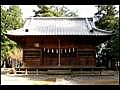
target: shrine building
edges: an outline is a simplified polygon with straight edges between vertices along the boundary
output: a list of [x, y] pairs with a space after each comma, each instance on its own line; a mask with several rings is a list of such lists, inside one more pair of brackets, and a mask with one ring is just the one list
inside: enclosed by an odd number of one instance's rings
[[15, 30], [8, 31], [6, 35], [7, 35], [7, 37], [19, 44], [20, 44], [23, 49], [23, 59], [24, 67], [41, 67], [48, 66], [55, 67], [53, 66], [59, 67], [66, 66], [64, 67], [70, 66], [74, 67], [75, 66], [86, 67], [90, 66], [91, 67], [96, 67], [96, 46], [110, 39], [110, 38], [112, 34], [110, 31], [108, 31], [96, 28], [95, 24], [94, 23], [94, 18], [88, 18], [70, 17], [29, 17], [31, 18], [26, 18], [26, 21], [23, 27], [24, 28], [22, 28]]

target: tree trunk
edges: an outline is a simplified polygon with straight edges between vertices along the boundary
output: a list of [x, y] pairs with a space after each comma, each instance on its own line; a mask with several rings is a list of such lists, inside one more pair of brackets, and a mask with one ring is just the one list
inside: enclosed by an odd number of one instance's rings
[[6, 61], [4, 60], [3, 64], [3, 68], [6, 68]]

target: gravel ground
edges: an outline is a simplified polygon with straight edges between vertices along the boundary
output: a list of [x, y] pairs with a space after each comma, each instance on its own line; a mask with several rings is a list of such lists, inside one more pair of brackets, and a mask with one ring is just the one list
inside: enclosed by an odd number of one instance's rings
[[[112, 73], [115, 75], [109, 76], [88, 76], [82, 75], [82, 76], [78, 74], [66, 75], [50, 75], [44, 74], [34, 75], [36, 74], [32, 75], [18, 74], [14, 75], [16, 74], [7, 74], [8, 70], [9, 69], [2, 69], [1, 72], [2, 70], [1, 75], [1, 85], [119, 85], [119, 72], [116, 72], [112, 71]], [[111, 71], [106, 71], [102, 72], [102, 73], [106, 74], [111, 73]]]
[[117, 74], [117, 76], [113, 75], [115, 76], [100, 76], [102, 77], [94, 76], [78, 76], [62, 75], [21, 75], [3, 74], [5, 75], [1, 75], [1, 85], [119, 85], [119, 78]]

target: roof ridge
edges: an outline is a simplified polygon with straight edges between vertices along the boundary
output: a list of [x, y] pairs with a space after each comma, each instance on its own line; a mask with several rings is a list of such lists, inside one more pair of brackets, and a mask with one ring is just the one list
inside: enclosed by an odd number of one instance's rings
[[92, 26], [90, 24], [88, 20], [88, 18], [85, 19], [85, 20], [87, 24], [87, 27], [90, 29], [88, 30], [92, 30]]

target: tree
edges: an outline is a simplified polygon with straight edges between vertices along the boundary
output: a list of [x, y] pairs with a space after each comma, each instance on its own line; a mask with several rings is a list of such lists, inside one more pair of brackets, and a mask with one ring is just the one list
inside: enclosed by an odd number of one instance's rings
[[11, 61], [15, 63], [12, 63], [14, 67], [17, 67], [17, 63], [22, 62], [22, 57], [23, 53], [22, 52], [23, 50], [22, 49], [17, 47], [13, 47], [9, 52], [8, 50], [8, 57], [13, 60]]
[[99, 16], [99, 20], [95, 23], [97, 27], [103, 29], [107, 30], [111, 30], [113, 33], [113, 35], [110, 40], [109, 40], [102, 44], [97, 47], [97, 57], [98, 55], [97, 60], [99, 60], [97, 61], [102, 60], [103, 63], [102, 64], [107, 67], [111, 66], [111, 62], [113, 67], [114, 66], [117, 59], [118, 62], [119, 56], [119, 17], [116, 17], [116, 16], [118, 13], [118, 11], [117, 11], [115, 6], [113, 5], [99, 5], [97, 6], [98, 12], [94, 14], [97, 16]]
[[38, 5], [36, 6], [40, 9], [38, 11], [34, 10], [32, 11], [35, 12], [34, 18], [35, 17], [53, 17], [53, 16], [57, 17], [64, 16], [68, 17], [75, 16], [73, 17], [78, 16], [76, 13], [71, 11], [66, 7], [65, 6], [59, 7], [52, 5]]
[[4, 6], [1, 6], [1, 60], [4, 60], [8, 58], [10, 52], [14, 47], [18, 47], [18, 45], [13, 41], [6, 37], [8, 36], [5, 35], [8, 30], [11, 30], [21, 28], [23, 26], [23, 22], [21, 10], [19, 7], [20, 6], [14, 5], [13, 5], [8, 8], [10, 9], [5, 9]]
[[116, 20], [116, 17], [115, 17], [118, 13], [118, 11], [117, 11], [115, 6], [113, 5], [98, 5], [97, 8], [98, 8], [98, 12], [94, 14], [97, 15], [102, 16], [102, 18], [99, 18], [101, 19], [97, 22], [96, 23], [96, 27], [97, 25], [99, 29], [100, 28], [108, 30], [113, 30], [114, 29], [114, 25]]

